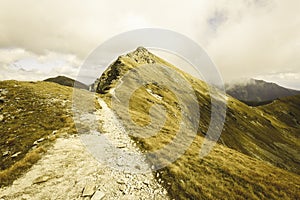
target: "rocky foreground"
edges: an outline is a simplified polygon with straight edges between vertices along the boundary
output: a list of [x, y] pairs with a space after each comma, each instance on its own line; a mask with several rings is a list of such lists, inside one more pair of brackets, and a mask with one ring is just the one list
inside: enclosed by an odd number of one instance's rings
[[[25, 174], [14, 182], [11, 186], [5, 187], [0, 189], [0, 200], [13, 199], [68, 199], [90, 199], [94, 200], [105, 199], [168, 199], [167, 193], [156, 180], [151, 173], [132, 173], [129, 171], [122, 171], [99, 163], [86, 149], [78, 135], [66, 136], [57, 139], [53, 147]], [[116, 137], [124, 134], [121, 125], [116, 120], [112, 111], [101, 101], [102, 110], [97, 112], [98, 118], [104, 122], [103, 128], [108, 136], [110, 135]], [[133, 145], [129, 138], [121, 138], [125, 148], [138, 151]], [[145, 162], [140, 165], [147, 165]]]

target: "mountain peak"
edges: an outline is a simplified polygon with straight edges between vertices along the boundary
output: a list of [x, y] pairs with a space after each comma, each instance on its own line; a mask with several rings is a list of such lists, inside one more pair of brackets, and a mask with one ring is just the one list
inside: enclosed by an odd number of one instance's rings
[[142, 64], [148, 64], [155, 63], [155, 56], [149, 52], [146, 48], [139, 46], [141, 47], [139, 47], [134, 51], [127, 54], [126, 56], [133, 60], [137, 63]]
[[137, 56], [149, 56], [150, 54], [150, 52], [145, 48], [141, 46], [139, 47], [135, 50], [127, 54], [127, 56], [132, 57], [130, 58]]
[[134, 51], [139, 52], [147, 52], [149, 51], [145, 48], [141, 46], [139, 47]]

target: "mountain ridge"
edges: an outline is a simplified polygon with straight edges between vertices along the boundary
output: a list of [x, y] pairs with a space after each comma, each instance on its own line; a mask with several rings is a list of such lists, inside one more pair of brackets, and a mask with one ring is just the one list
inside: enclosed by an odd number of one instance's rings
[[[225, 124], [219, 142], [229, 147], [239, 151], [247, 155], [264, 160], [282, 168], [287, 169], [299, 174], [298, 161], [295, 161], [296, 154], [288, 151], [289, 149], [300, 145], [300, 143], [297, 139], [286, 137], [286, 131], [280, 127], [282, 127], [281, 123], [271, 118], [265, 118], [263, 114], [264, 111], [249, 107], [237, 100], [228, 96], [227, 105], [227, 115]], [[98, 85], [98, 93], [104, 94], [104, 98], [108, 98], [108, 104], [110, 104], [111, 93], [110, 89], [116, 86], [118, 81], [127, 71], [144, 64], [153, 63], [163, 64], [170, 67], [183, 75], [193, 86], [198, 99], [199, 107], [201, 110], [201, 117], [199, 125], [198, 133], [205, 135], [207, 131], [210, 120], [210, 109], [211, 105], [208, 86], [202, 81], [198, 80], [182, 71], [177, 69], [174, 65], [170, 64], [158, 57], [143, 48], [138, 48], [137, 50], [129, 54], [121, 56], [107, 68], [99, 79], [100, 81]], [[283, 151], [277, 146], [273, 144], [274, 141], [288, 145], [287, 149]], [[137, 57], [142, 57], [143, 59], [136, 61]], [[154, 77], [157, 75], [153, 74], [148, 76]], [[152, 88], [152, 90], [157, 90], [157, 88]], [[142, 102], [143, 97], [141, 97], [140, 102]], [[141, 116], [141, 118], [146, 120], [146, 118]], [[272, 137], [267, 136], [272, 133]], [[158, 95], [163, 96], [162, 92]], [[139, 106], [139, 102], [135, 103]], [[149, 69], [150, 75], [152, 73]], [[148, 100], [152, 102], [154, 100]], [[143, 112], [141, 109], [139, 112]], [[291, 130], [295, 132], [296, 130]]]
[[[273, 196], [274, 188], [267, 191], [261, 188], [273, 187], [274, 182], [267, 181], [267, 174], [271, 172], [266, 169], [255, 175], [251, 170], [246, 172], [252, 174], [251, 181], [246, 179], [244, 173], [235, 176], [235, 170], [240, 171], [239, 167], [245, 168], [250, 167], [245, 163], [235, 169], [229, 169], [230, 166], [223, 166], [221, 162], [230, 162], [231, 166], [236, 162], [251, 162], [246, 158], [253, 159], [253, 166], [256, 163], [262, 163], [275, 166], [294, 173], [288, 176], [299, 177], [299, 163], [300, 159], [297, 155], [298, 151], [290, 151], [294, 148], [299, 148], [300, 144], [299, 138], [293, 136], [290, 137], [289, 131], [293, 131], [292, 135], [296, 135], [299, 129], [285, 129], [286, 125], [278, 119], [274, 119], [271, 115], [264, 116], [265, 111], [258, 108], [250, 107], [243, 103], [229, 96], [226, 97], [228, 104], [226, 121], [219, 141], [215, 148], [207, 158], [199, 159], [198, 154], [210, 121], [210, 117], [211, 103], [207, 85], [203, 81], [196, 79], [190, 75], [177, 69], [174, 65], [170, 64], [151, 53], [143, 54], [143, 51], [136, 50], [132, 54], [128, 54], [121, 56], [108, 67], [100, 77], [97, 91], [106, 102], [111, 105], [112, 96], [116, 96], [120, 99], [128, 91], [137, 86], [127, 84], [123, 91], [116, 91], [116, 87], [126, 72], [149, 62], [153, 63], [162, 64], [175, 70], [188, 80], [194, 89], [201, 112], [201, 117], [197, 136], [190, 147], [182, 157], [165, 168], [160, 170], [158, 177], [165, 181], [165, 186], [173, 198], [186, 199], [186, 198], [203, 199], [220, 198], [220, 194], [234, 195], [240, 194], [244, 198], [281, 198], [277, 195]], [[154, 104], [161, 105], [170, 110], [167, 113], [174, 113], [174, 115], [168, 114], [165, 125], [155, 136], [148, 138], [143, 138], [131, 137], [142, 150], [151, 152], [159, 149], [172, 140], [176, 133], [177, 128], [181, 118], [176, 116], [181, 113], [177, 107], [178, 103], [164, 87], [148, 84], [139, 88], [134, 94], [130, 100], [131, 106], [123, 108], [119, 106], [115, 111], [127, 130], [131, 132], [134, 128], [128, 120], [133, 120], [136, 124], [147, 125], [152, 121], [149, 117], [149, 108]], [[213, 187], [211, 180], [205, 179], [206, 175], [202, 172], [208, 172], [219, 178], [214, 184], [220, 184], [223, 188], [217, 187], [222, 191], [210, 191], [209, 186]], [[228, 186], [224, 181], [224, 176], [230, 180], [234, 177], [235, 182], [234, 185], [233, 194], [230, 194]], [[149, 69], [146, 76], [151, 77], [157, 77], [157, 74]], [[251, 195], [245, 193], [242, 188], [246, 187], [246, 185], [250, 186]], [[156, 98], [150, 95], [148, 91], [152, 91], [162, 98]], [[220, 159], [223, 150], [224, 156], [234, 160], [232, 162], [225, 159]], [[142, 131], [151, 134], [151, 125]], [[204, 180], [208, 182], [203, 186], [199, 185], [199, 180]], [[184, 88], [177, 88], [177, 92], [184, 94]], [[234, 155], [242, 157], [240, 161], [233, 159]], [[214, 169], [223, 171], [219, 175]], [[129, 119], [126, 115], [131, 112], [131, 119]], [[159, 117], [159, 112], [152, 117]], [[234, 189], [241, 187], [239, 192]], [[180, 123], [190, 123], [187, 120]], [[236, 199], [239, 196], [229, 196]], [[152, 163], [151, 158], [149, 158], [150, 165]], [[148, 59], [144, 56], [150, 55]], [[254, 167], [252, 169], [258, 170], [258, 168]], [[258, 186], [258, 182], [263, 185]], [[232, 154], [226, 154], [232, 151]]]
[[283, 87], [275, 83], [269, 82], [262, 80], [251, 79], [246, 81], [238, 83], [230, 84], [226, 84], [226, 92], [230, 95], [239, 100], [247, 104], [247, 105], [254, 106], [264, 105], [270, 103], [274, 100], [280, 98], [300, 94], [300, 91]]

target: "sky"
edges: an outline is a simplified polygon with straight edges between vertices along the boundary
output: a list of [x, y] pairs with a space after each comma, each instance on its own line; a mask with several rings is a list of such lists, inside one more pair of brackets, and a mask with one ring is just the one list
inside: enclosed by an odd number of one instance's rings
[[249, 78], [256, 78], [274, 82], [290, 88], [300, 89], [300, 19], [299, 14], [300, 0], [191, 0], [187, 1], [165, 0], [128, 0], [124, 1], [110, 0], [87, 1], [71, 0], [42, 0], [38, 1], [32, 0], [21, 1], [17, 0], [0, 0], [0, 80], [10, 79], [25, 80], [40, 80], [58, 75], [64, 75], [75, 78], [83, 62], [94, 49], [113, 36], [123, 32], [141, 28], [161, 28], [171, 30], [183, 34], [193, 40], [203, 48], [218, 68], [224, 82], [232, 82]]

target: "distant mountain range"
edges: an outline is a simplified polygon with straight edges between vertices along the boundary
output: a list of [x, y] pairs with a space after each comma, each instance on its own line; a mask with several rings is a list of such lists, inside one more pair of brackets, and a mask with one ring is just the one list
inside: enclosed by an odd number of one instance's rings
[[260, 80], [251, 79], [244, 82], [237, 83], [233, 84], [227, 84], [226, 87], [226, 92], [230, 95], [239, 100], [251, 106], [257, 106], [267, 104], [271, 102], [276, 99], [289, 96], [300, 94], [300, 91], [285, 88], [274, 83], [272, 83], [261, 80]]
[[76, 88], [88, 90], [89, 88], [89, 86], [85, 85], [85, 84], [70, 78], [65, 76], [57, 76], [57, 77], [45, 79], [44, 81], [48, 82], [52, 82], [65, 86], [74, 87]]

